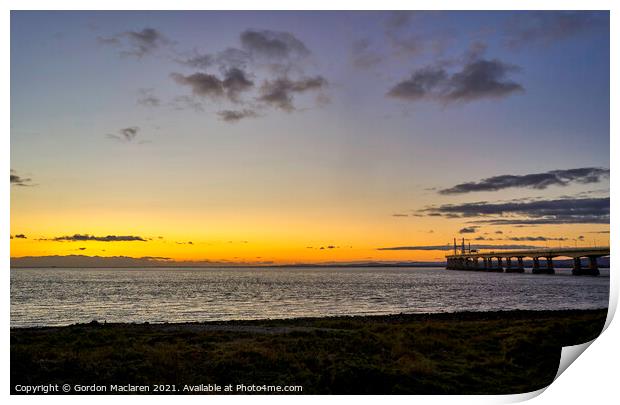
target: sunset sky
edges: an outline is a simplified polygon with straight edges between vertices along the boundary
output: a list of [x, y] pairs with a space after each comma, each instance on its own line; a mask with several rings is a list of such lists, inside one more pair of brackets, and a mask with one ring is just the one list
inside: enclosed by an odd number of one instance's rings
[[124, 256], [166, 261], [247, 264], [441, 260], [451, 239], [464, 237], [474, 246], [518, 247], [607, 245], [609, 237], [609, 14], [605, 12], [11, 12], [11, 256]]

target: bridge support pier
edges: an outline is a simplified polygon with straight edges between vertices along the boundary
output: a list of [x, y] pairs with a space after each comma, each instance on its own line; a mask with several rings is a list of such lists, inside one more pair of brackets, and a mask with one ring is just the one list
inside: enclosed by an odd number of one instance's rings
[[581, 267], [581, 258], [574, 258], [574, 267], [572, 273], [574, 275], [587, 275], [596, 276], [600, 275], [600, 273], [597, 262], [597, 256], [588, 256], [589, 262], [589, 267], [585, 268]]
[[[497, 267], [493, 267], [492, 265], [491, 271], [494, 272], [501, 272], [505, 271], [503, 269], [502, 257], [497, 257]], [[491, 261], [492, 264], [492, 259], [490, 259]]]
[[522, 273], [526, 270], [524, 270], [523, 257], [519, 257], [517, 258], [518, 262], [518, 266], [516, 270], [514, 271], [521, 273]]
[[532, 273], [535, 274], [540, 274], [540, 267], [539, 258], [537, 257], [533, 257], [533, 262]]
[[510, 257], [507, 257], [506, 261], [506, 265], [505, 272], [508, 273], [522, 273], [524, 272], [523, 263], [523, 258], [521, 257], [517, 257], [518, 264], [516, 267], [512, 266], [512, 262]]
[[540, 267], [539, 260], [539, 258], [533, 258], [534, 263], [533, 266], [532, 273], [535, 274], [552, 274], [556, 273], [553, 266], [552, 257], [546, 257], [546, 267]]

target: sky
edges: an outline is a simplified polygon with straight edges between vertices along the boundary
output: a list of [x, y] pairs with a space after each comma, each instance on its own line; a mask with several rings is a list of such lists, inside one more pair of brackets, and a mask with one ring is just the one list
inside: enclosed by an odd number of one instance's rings
[[132, 263], [260, 264], [441, 261], [452, 238], [465, 238], [473, 247], [508, 248], [607, 245], [609, 238], [609, 13], [603, 12], [121, 12], [11, 12], [11, 257], [37, 257], [37, 264], [61, 264], [84, 257], [115, 257]]

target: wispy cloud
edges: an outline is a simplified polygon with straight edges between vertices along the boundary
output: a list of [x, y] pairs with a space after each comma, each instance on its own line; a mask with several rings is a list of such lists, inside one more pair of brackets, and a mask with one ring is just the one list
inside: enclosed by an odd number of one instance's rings
[[327, 87], [327, 80], [321, 76], [310, 77], [302, 78], [298, 80], [294, 80], [284, 77], [271, 81], [265, 81], [261, 87], [259, 100], [282, 110], [289, 112], [295, 110], [293, 103], [294, 94], [300, 94], [309, 91], [315, 91]]
[[350, 56], [351, 62], [355, 67], [366, 69], [373, 67], [381, 63], [384, 58], [378, 51], [373, 48], [370, 40], [366, 38], [355, 41], [352, 43]]
[[518, 49], [539, 45], [547, 45], [586, 33], [602, 27], [609, 27], [609, 16], [607, 12], [561, 11], [538, 12], [519, 12], [509, 19], [503, 30], [504, 42], [509, 48]]
[[137, 104], [147, 107], [156, 107], [160, 106], [161, 102], [159, 98], [154, 95], [154, 89], [140, 89], [138, 93], [138, 97]]
[[118, 46], [122, 48], [120, 52], [120, 56], [132, 56], [140, 58], [152, 53], [159, 48], [164, 45], [170, 44], [170, 42], [158, 29], [148, 27], [138, 31], [127, 31], [108, 37], [98, 37], [98, 42], [103, 45]]
[[265, 30], [245, 30], [240, 37], [242, 48], [254, 56], [258, 57], [282, 59], [294, 57], [305, 57], [311, 53], [304, 43], [292, 34], [288, 32]]
[[245, 118], [254, 118], [258, 116], [258, 115], [255, 111], [247, 109], [241, 110], [224, 110], [217, 113], [220, 119], [226, 122], [237, 122]]
[[68, 236], [62, 236], [56, 237], [50, 240], [57, 241], [77, 241], [81, 242], [86, 241], [111, 242], [141, 241], [144, 242], [147, 240], [139, 236], [127, 235], [117, 235], [97, 236], [86, 234], [75, 234]]
[[120, 142], [127, 142], [125, 143], [133, 142], [138, 135], [140, 128], [136, 126], [124, 128], [118, 130], [118, 134], [107, 134], [108, 138], [116, 140]]
[[452, 187], [438, 191], [441, 194], [460, 194], [472, 192], [487, 191], [496, 191], [508, 188], [521, 188], [544, 189], [552, 185], [565, 186], [571, 183], [575, 183], [586, 184], [600, 182], [602, 178], [609, 177], [610, 169], [591, 167], [582, 168], [563, 170], [555, 170], [542, 173], [538, 173], [523, 175], [505, 175], [490, 177], [477, 182], [470, 182], [458, 184]]
[[21, 187], [25, 187], [34, 186], [34, 185], [31, 178], [27, 178], [19, 176], [15, 170], [11, 169], [10, 172], [10, 184], [13, 185]]

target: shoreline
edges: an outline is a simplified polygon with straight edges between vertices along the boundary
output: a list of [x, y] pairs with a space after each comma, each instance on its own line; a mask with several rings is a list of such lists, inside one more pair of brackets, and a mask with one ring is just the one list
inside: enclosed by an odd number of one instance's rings
[[298, 323], [322, 321], [367, 321], [371, 322], [410, 321], [426, 321], [434, 318], [438, 320], [453, 320], [458, 321], [476, 319], [520, 319], [524, 317], [530, 319], [540, 316], [568, 314], [578, 312], [607, 311], [609, 307], [598, 307], [600, 308], [578, 309], [531, 310], [510, 309], [493, 311], [463, 311], [441, 312], [409, 313], [380, 314], [364, 315], [336, 315], [281, 318], [238, 319], [177, 322], [156, 322], [147, 321], [141, 322], [110, 322], [93, 320], [89, 322], [80, 322], [63, 325], [47, 325], [10, 327], [10, 331], [56, 329], [75, 327], [91, 327], [106, 326], [110, 327], [143, 326], [157, 327], [162, 326], [223, 326], [286, 323]]
[[162, 324], [90, 323], [59, 327], [11, 328], [11, 392], [17, 394], [15, 387], [20, 384], [121, 385], [168, 384], [178, 388], [177, 393], [196, 394], [180, 390], [185, 386], [242, 384], [251, 385], [303, 386], [302, 394], [513, 394], [534, 391], [550, 384], [556, 374], [562, 346], [584, 343], [597, 337], [603, 329], [608, 309], [592, 310], [460, 312], [434, 314], [409, 314], [225, 321]]

